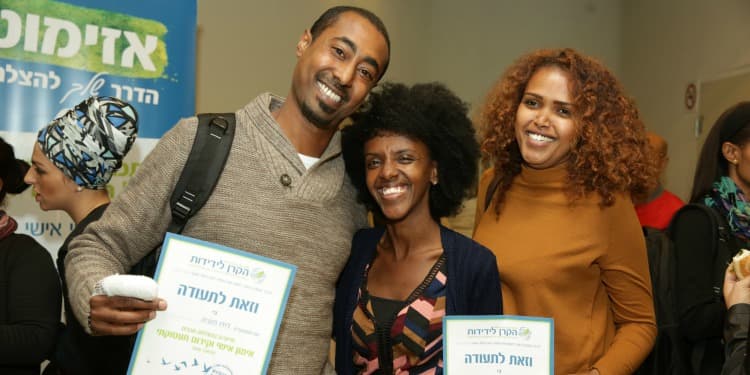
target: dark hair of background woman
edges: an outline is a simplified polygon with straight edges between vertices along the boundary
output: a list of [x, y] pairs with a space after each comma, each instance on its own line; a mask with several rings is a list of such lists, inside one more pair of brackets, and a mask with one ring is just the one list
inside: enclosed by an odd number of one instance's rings
[[699, 202], [713, 189], [713, 183], [717, 181], [719, 177], [728, 175], [728, 162], [722, 152], [722, 144], [727, 141], [741, 147], [750, 142], [750, 106], [750, 102], [741, 102], [724, 111], [712, 127], [703, 144], [696, 168], [689, 202]]
[[29, 164], [24, 161], [16, 159], [12, 146], [0, 137], [0, 178], [2, 181], [2, 187], [0, 190], [0, 203], [3, 202], [7, 193], [14, 194], [18, 194], [24, 191], [29, 185], [23, 182], [23, 178], [29, 168]]
[[429, 150], [431, 159], [438, 163], [438, 184], [431, 187], [429, 199], [431, 217], [437, 221], [441, 218], [454, 215], [458, 212], [464, 199], [471, 193], [476, 181], [478, 170], [479, 148], [471, 120], [467, 116], [467, 105], [441, 83], [417, 84], [411, 87], [394, 83], [384, 83], [380, 89], [372, 92], [367, 102], [360, 111], [352, 116], [353, 124], [342, 129], [342, 147], [347, 172], [353, 184], [358, 190], [358, 198], [372, 212], [380, 215], [380, 210], [366, 187], [364, 149], [365, 142], [377, 136], [388, 135], [401, 135], [424, 143]]

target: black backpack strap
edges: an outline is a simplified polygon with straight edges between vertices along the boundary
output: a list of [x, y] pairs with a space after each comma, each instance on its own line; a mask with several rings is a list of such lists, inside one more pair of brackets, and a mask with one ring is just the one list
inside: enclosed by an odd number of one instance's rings
[[[170, 198], [172, 219], [166, 231], [180, 234], [188, 220], [206, 203], [217, 183], [222, 172], [230, 151], [235, 132], [236, 122], [234, 113], [222, 114], [198, 114], [198, 125], [196, 129], [196, 135], [187, 160]], [[128, 273], [153, 277], [160, 256], [161, 246], [158, 246], [132, 267]], [[129, 340], [130, 350], [125, 353], [129, 359], [136, 335], [125, 336]]]
[[737, 249], [737, 243], [735, 238], [732, 234], [728, 223], [726, 219], [713, 209], [707, 208], [707, 210], [713, 214], [717, 225], [717, 231], [719, 240], [714, 263], [714, 294], [717, 299], [723, 300], [722, 288], [725, 277], [726, 270], [733, 256]]
[[712, 248], [714, 262], [712, 267], [714, 276], [713, 285], [714, 298], [718, 300], [722, 299], [722, 288], [726, 269], [733, 254], [737, 249], [737, 243], [725, 218], [715, 210], [705, 205], [692, 203], [685, 206], [680, 210], [697, 210], [703, 212], [704, 215], [709, 218], [713, 228], [712, 237], [717, 245], [716, 247]]
[[[715, 249], [713, 267], [712, 267], [714, 279], [713, 282], [713, 294], [714, 300], [724, 305], [722, 289], [727, 267], [732, 258], [733, 251], [736, 250], [736, 242], [726, 219], [714, 209], [703, 205], [699, 205], [712, 217], [712, 221], [716, 230], [716, 235], [714, 238], [718, 239]], [[702, 366], [706, 353], [709, 342], [704, 340], [695, 343], [692, 352], [692, 367], [695, 375], [701, 373]]]
[[172, 214], [172, 220], [167, 230], [174, 233], [181, 233], [188, 220], [203, 206], [210, 196], [217, 183], [229, 154], [235, 131], [235, 113], [226, 113], [220, 114], [208, 113], [206, 114], [198, 114], [198, 124], [195, 137], [191, 151], [170, 199]]

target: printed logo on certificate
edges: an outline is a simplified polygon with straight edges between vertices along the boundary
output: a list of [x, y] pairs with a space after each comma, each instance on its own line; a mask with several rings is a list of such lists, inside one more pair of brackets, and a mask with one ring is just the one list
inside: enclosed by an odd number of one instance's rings
[[235, 249], [167, 232], [155, 276], [159, 289], [159, 297], [167, 301], [167, 311], [157, 312], [157, 317], [145, 325], [138, 334], [130, 364], [128, 374], [195, 374], [222, 375], [261, 374], [266, 372], [296, 271], [295, 266]]
[[445, 316], [443, 322], [444, 344], [443, 358], [445, 374], [456, 375], [464, 374], [481, 375], [552, 375], [554, 371], [554, 324], [552, 319], [548, 318], [505, 315], [495, 315], [493, 316]]

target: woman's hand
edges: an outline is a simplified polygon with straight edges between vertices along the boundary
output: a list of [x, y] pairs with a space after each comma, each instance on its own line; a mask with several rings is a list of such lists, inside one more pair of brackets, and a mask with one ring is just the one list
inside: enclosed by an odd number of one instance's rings
[[724, 297], [727, 308], [739, 303], [750, 303], [750, 276], [740, 280], [734, 272], [731, 264], [726, 270], [723, 288]]

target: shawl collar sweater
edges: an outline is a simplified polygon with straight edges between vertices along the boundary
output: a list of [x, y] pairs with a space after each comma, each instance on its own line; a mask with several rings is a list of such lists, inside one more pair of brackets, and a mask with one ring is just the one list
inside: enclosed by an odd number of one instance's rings
[[[236, 112], [237, 128], [229, 156], [215, 189], [203, 208], [188, 221], [182, 234], [290, 263], [298, 267], [269, 367], [269, 374], [320, 373], [326, 360], [330, 338], [335, 282], [347, 258], [353, 233], [366, 225], [365, 211], [356, 201], [355, 191], [346, 177], [340, 150], [340, 134], [336, 133], [316, 164], [306, 170], [290, 140], [285, 136], [270, 112], [282, 105], [283, 99], [269, 94], [263, 94]], [[79, 321], [86, 322], [91, 294], [97, 281], [110, 274], [123, 273], [162, 241], [170, 219], [169, 196], [184, 165], [194, 138], [197, 117], [182, 120], [162, 138], [137, 171], [124, 191], [116, 197], [100, 220], [92, 224], [70, 244], [70, 251], [65, 260], [71, 307]], [[230, 322], [234, 325], [251, 327], [252, 322]]]

